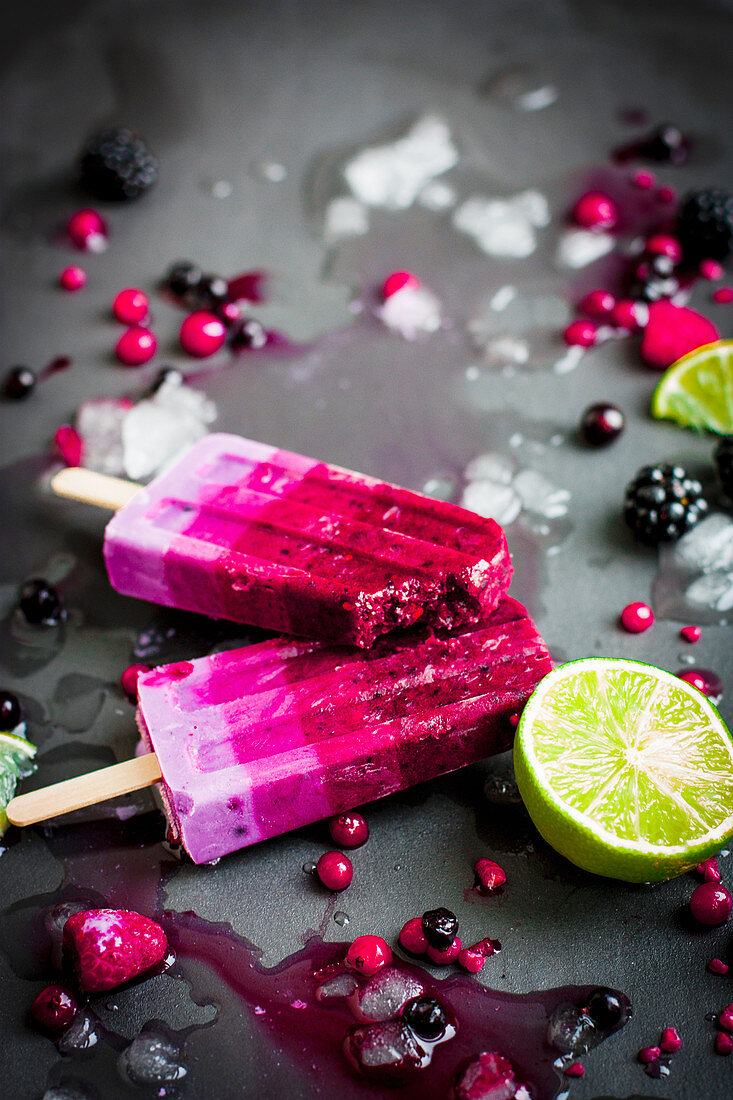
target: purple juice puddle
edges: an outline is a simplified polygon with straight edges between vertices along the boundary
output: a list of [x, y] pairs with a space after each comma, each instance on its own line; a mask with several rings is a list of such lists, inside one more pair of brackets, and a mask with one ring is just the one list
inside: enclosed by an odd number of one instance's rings
[[255, 270], [241, 273], [228, 280], [228, 292], [230, 300], [237, 301], [244, 300], [255, 303], [260, 303], [266, 300], [267, 296], [266, 290], [267, 272], [263, 270]]
[[[269, 1041], [279, 1063], [283, 1054], [292, 1066], [298, 1096], [323, 1092], [341, 1098], [383, 1095], [395, 1083], [405, 1099], [470, 1095], [451, 1092], [457, 1075], [508, 1067], [516, 1090], [501, 1095], [550, 1100], [563, 1088], [562, 1068], [617, 1030], [631, 1014], [631, 1004], [620, 994], [625, 1018], [613, 1028], [596, 1027], [584, 1007], [594, 986], [571, 986], [519, 996], [489, 989], [466, 974], [454, 972], [440, 981], [415, 964], [395, 957], [392, 965], [368, 980], [349, 971], [343, 964], [348, 943], [327, 943], [313, 935], [304, 948], [270, 969], [262, 967], [259, 950], [225, 924], [212, 923], [193, 914], [165, 911], [162, 907], [162, 889], [180, 865], [157, 839], [163, 825], [157, 812], [122, 821], [117, 819], [47, 830], [46, 844], [65, 869], [65, 880], [58, 890], [19, 901], [5, 910], [0, 928], [1, 945], [16, 974], [28, 981], [29, 1006], [40, 980], [58, 981], [62, 925], [71, 912], [100, 907], [130, 908], [155, 918], [165, 929], [174, 957], [165, 972], [187, 982], [194, 1005], [219, 1005], [218, 1015], [210, 1022], [192, 1025], [174, 1033], [156, 1019], [145, 1024], [137, 1039], [144, 1044], [147, 1034], [181, 1052], [193, 1032], [224, 1030], [227, 1049], [241, 1032], [242, 1009], [249, 1013], [252, 1026]], [[50, 1073], [54, 1081], [68, 1077], [67, 1066], [88, 1085], [104, 1086], [130, 1056], [129, 1037], [116, 1034], [108, 1017], [96, 1015], [115, 995], [115, 990], [89, 998], [82, 1023], [97, 1034], [92, 1049], [62, 1038], [58, 1045], [63, 1058]], [[414, 1034], [398, 1016], [405, 1001], [417, 995], [435, 997], [443, 1007], [447, 1021], [446, 1033], [430, 1041]], [[183, 1094], [197, 1095], [196, 1070], [202, 1052], [200, 1048], [180, 1084]], [[496, 1094], [485, 1090], [469, 1094], [479, 1100]], [[484, 1052], [494, 1052], [497, 1057], [476, 1061]], [[143, 999], [146, 975], [137, 984]], [[345, 1056], [345, 1043], [351, 1047], [352, 1061]], [[354, 1065], [366, 1053], [366, 1064]], [[225, 985], [233, 997], [222, 996]]]

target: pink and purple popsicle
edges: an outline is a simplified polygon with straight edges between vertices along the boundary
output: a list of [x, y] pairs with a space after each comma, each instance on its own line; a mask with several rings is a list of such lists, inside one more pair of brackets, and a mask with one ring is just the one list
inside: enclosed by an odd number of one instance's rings
[[281, 638], [229, 652], [155, 669], [140, 676], [138, 719], [144, 742], [156, 755], [163, 777], [161, 790], [172, 833], [198, 864], [474, 762], [510, 746], [513, 731], [507, 719], [524, 705], [536, 684], [553, 667], [546, 647], [523, 607], [509, 597], [479, 625], [467, 625], [444, 637], [383, 638], [369, 652]]
[[160, 604], [329, 642], [369, 647], [379, 635], [420, 622], [449, 630], [476, 621], [497, 605], [509, 586], [512, 568], [504, 533], [495, 522], [449, 504], [334, 466], [233, 435], [215, 434], [203, 438], [175, 465], [133, 496], [106, 526], [104, 552], [110, 580], [116, 591]]

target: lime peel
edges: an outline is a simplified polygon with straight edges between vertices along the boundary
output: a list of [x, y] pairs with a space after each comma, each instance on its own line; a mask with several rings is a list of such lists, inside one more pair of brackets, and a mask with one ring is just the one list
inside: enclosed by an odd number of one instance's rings
[[716, 852], [733, 833], [733, 740], [714, 706], [698, 690], [668, 672], [639, 662], [606, 658], [587, 658], [560, 666], [541, 681], [524, 709], [517, 731], [514, 754], [517, 781], [527, 809], [541, 835], [561, 854], [590, 872], [634, 882], [656, 881], [682, 873]]

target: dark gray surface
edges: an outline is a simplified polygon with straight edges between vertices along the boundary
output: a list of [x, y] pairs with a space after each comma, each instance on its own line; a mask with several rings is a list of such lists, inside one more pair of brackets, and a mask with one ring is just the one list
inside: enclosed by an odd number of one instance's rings
[[[150, 289], [169, 262], [186, 255], [223, 274], [260, 266], [276, 274], [276, 302], [261, 314], [295, 339], [318, 338], [307, 353], [237, 362], [198, 380], [220, 407], [218, 425], [419, 488], [431, 475], [456, 475], [477, 452], [506, 444], [507, 427], [531, 421], [527, 436], [564, 432], [567, 441], [541, 459], [551, 477], [572, 489], [572, 533], [558, 554], [546, 559], [532, 548], [520, 555], [517, 597], [528, 600], [555, 656], [625, 655], [679, 668], [678, 624], [660, 621], [650, 634], [633, 639], [616, 629], [617, 611], [629, 600], [649, 597], [656, 557], [633, 546], [616, 518], [623, 485], [642, 462], [670, 457], [707, 461], [711, 444], [644, 416], [654, 380], [624, 345], [604, 346], [566, 377], [547, 372], [466, 381], [472, 354], [460, 333], [475, 304], [494, 288], [554, 279], [544, 252], [522, 263], [486, 259], [427, 212], [378, 216], [369, 238], [329, 255], [319, 234], [318, 188], [324, 156], [368, 142], [427, 109], [443, 113], [459, 136], [468, 168], [498, 194], [537, 185], [548, 194], [557, 221], [587, 167], [604, 161], [609, 147], [630, 134], [617, 118], [620, 107], [642, 106], [654, 120], [670, 117], [700, 137], [689, 166], [660, 173], [677, 187], [731, 183], [728, 4], [632, 3], [189, 3], [24, 4], [7, 13], [3, 91], [2, 365], [41, 365], [60, 352], [74, 356], [74, 369], [46, 382], [27, 403], [1, 407], [5, 505], [0, 578], [5, 609], [11, 607], [19, 580], [70, 554], [67, 600], [74, 613], [66, 645], [50, 664], [21, 664], [10, 644], [5, 682], [36, 703], [42, 781], [128, 755], [135, 738], [132, 715], [113, 686], [152, 610], [108, 592], [99, 553], [104, 517], [35, 494], [33, 457], [44, 453], [54, 429], [87, 395], [142, 392], [155, 370], [125, 371], [109, 355], [117, 330], [105, 317], [113, 292], [130, 282]], [[550, 853], [514, 813], [502, 818], [482, 801], [480, 768], [376, 806], [369, 813], [373, 840], [355, 857], [356, 881], [337, 905], [350, 913], [349, 936], [378, 930], [392, 936], [405, 918], [437, 902], [457, 908], [467, 937], [498, 936], [506, 949], [485, 981], [513, 992], [575, 982], [608, 983], [626, 991], [636, 1006], [633, 1023], [586, 1059], [587, 1077], [571, 1085], [573, 1097], [640, 1095], [721, 1100], [731, 1094], [731, 1063], [712, 1054], [712, 1026], [703, 1017], [731, 999], [730, 981], [705, 973], [707, 957], [727, 954], [727, 932], [691, 933], [680, 913], [694, 883], [689, 877], [650, 889], [613, 885], [580, 873]], [[299, 870], [323, 849], [315, 830], [230, 857], [212, 870], [183, 866], [167, 886], [166, 906], [232, 924], [275, 961], [299, 947], [305, 930], [321, 925], [327, 902]], [[86, 131], [109, 118], [141, 129], [161, 159], [161, 185], [138, 206], [108, 211], [114, 237], [106, 255], [85, 259], [90, 286], [75, 297], [60, 293], [53, 280], [71, 254], [49, 243], [50, 229], [80, 203], [70, 181], [70, 162]], [[455, 329], [414, 345], [348, 315], [349, 287], [366, 288], [400, 266], [414, 267], [444, 299]], [[315, 1095], [253, 1035], [245, 1044], [220, 1042], [220, 1063], [205, 1053], [190, 1095], [207, 1100], [246, 1096]], [[8, 1100], [40, 1098], [56, 1051], [22, 1024], [32, 989], [0, 958], [6, 1028], [0, 1040], [0, 1077]], [[0, 859], [3, 904], [56, 888], [63, 872], [35, 831]], [[144, 1019], [159, 1016], [179, 1028], [204, 1016], [160, 979], [117, 995], [116, 1026], [131, 1035]], [[481, 92], [489, 79], [516, 64], [558, 85], [557, 105], [526, 115]], [[573, 428], [585, 404], [611, 397], [629, 414], [628, 432], [610, 451], [590, 456], [573, 443]], [[510, 886], [491, 909], [463, 900], [476, 856], [493, 852], [507, 868]], [[678, 1026], [684, 1041], [668, 1082], [651, 1082], [633, 1058], [668, 1023]], [[724, 627], [709, 627], [694, 656], [733, 683], [730, 638]], [[162, 350], [155, 363], [175, 362], [176, 311], [156, 299], [154, 310]], [[252, 167], [267, 158], [286, 165], [285, 182], [266, 183]], [[103, 688], [98, 705], [67, 679], [82, 671]], [[216, 179], [232, 181], [232, 197], [214, 200], [207, 186]], [[104, 1096], [131, 1095], [112, 1080]], [[331, 919], [327, 938], [344, 935]]]

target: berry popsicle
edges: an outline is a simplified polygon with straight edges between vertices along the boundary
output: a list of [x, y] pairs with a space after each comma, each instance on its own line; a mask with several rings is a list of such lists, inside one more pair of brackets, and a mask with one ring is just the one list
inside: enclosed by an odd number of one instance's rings
[[12, 824], [28, 824], [158, 782], [172, 835], [199, 864], [477, 761], [510, 745], [513, 733], [509, 720], [553, 666], [545, 645], [523, 607], [509, 597], [480, 624], [464, 626], [449, 636], [382, 638], [369, 652], [283, 638], [142, 673], [138, 680], [140, 730], [150, 752], [131, 761], [15, 798], [6, 810]]
[[108, 505], [120, 508], [105, 531], [104, 552], [111, 585], [119, 592], [156, 603], [318, 640], [369, 648], [380, 635], [417, 622], [448, 629], [479, 620], [508, 590], [512, 569], [505, 536], [498, 524], [458, 507], [312, 459], [233, 435], [215, 434], [202, 438], [176, 463], [143, 489], [78, 468], [65, 469], [54, 477], [53, 488], [63, 496], [101, 501], [105, 485], [122, 493]]

